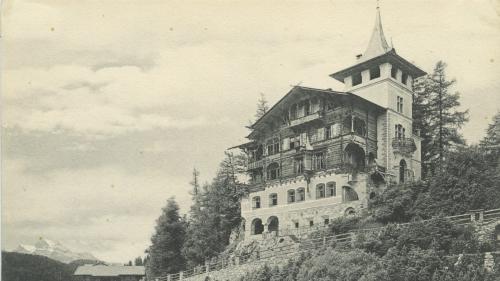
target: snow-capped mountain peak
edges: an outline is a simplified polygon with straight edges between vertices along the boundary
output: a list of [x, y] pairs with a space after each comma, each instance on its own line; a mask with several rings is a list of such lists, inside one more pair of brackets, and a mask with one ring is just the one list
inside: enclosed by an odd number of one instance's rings
[[81, 253], [73, 252], [59, 242], [40, 237], [37, 242], [33, 245], [20, 244], [14, 251], [19, 253], [39, 255], [44, 256], [63, 262], [68, 263], [72, 261], [80, 259], [97, 260], [92, 254], [88, 253]]

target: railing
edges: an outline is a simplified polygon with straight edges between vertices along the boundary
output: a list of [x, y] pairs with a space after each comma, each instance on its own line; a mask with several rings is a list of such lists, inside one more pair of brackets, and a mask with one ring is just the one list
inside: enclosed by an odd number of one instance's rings
[[392, 146], [394, 150], [403, 154], [411, 154], [416, 151], [416, 146], [415, 142], [413, 138], [393, 138], [392, 142]]
[[[205, 265], [201, 265], [190, 268], [178, 273], [168, 275], [154, 278], [157, 281], [173, 281], [211, 272], [256, 261], [263, 261], [274, 257], [290, 255], [297, 255], [310, 250], [328, 246], [334, 243], [337, 245], [352, 245], [357, 234], [374, 232], [382, 229], [385, 227], [379, 227], [353, 230], [353, 231], [341, 234], [335, 234], [327, 235], [326, 231], [319, 233], [319, 231], [326, 230], [328, 225], [318, 225], [320, 226], [311, 227], [309, 231], [300, 232], [304, 234], [318, 233], [318, 237], [305, 237], [299, 238], [298, 243], [285, 245], [257, 251], [253, 250], [249, 253], [230, 257], [217, 257], [205, 262]], [[500, 220], [500, 209], [493, 209], [491, 210], [477, 210], [471, 211], [465, 214], [444, 217], [442, 218], [450, 220], [453, 224], [460, 225], [464, 225], [476, 222], [480, 223]], [[294, 235], [284, 229], [279, 232], [279, 237]], [[414, 222], [396, 224], [399, 226], [407, 226], [413, 224]], [[421, 222], [427, 222], [432, 220], [418, 221]]]
[[313, 121], [320, 119], [322, 117], [322, 113], [319, 111], [316, 112], [297, 119], [291, 120], [289, 125], [286, 127], [293, 127], [307, 123]]
[[260, 159], [260, 160], [253, 161], [249, 160], [247, 164], [247, 169], [249, 170], [263, 167], [264, 165], [264, 159]]

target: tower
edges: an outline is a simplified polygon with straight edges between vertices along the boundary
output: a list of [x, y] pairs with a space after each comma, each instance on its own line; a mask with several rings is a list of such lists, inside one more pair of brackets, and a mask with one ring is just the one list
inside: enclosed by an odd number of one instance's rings
[[377, 7], [374, 27], [366, 50], [362, 55], [358, 55], [356, 63], [352, 66], [331, 74], [332, 78], [344, 83], [345, 91], [352, 93], [376, 104], [386, 109], [384, 113], [377, 118], [377, 164], [385, 168], [388, 175], [396, 182], [405, 182], [411, 179], [420, 179], [421, 172], [420, 137], [413, 131], [412, 122], [413, 80], [426, 74], [424, 71], [397, 54], [393, 46], [389, 46], [384, 35], [379, 7]]

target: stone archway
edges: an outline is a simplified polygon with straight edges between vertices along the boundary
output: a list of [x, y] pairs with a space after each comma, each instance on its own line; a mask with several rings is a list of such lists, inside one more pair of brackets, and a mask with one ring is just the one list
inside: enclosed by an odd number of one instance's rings
[[256, 218], [252, 221], [251, 226], [251, 234], [254, 235], [262, 234], [264, 230], [264, 224], [263, 226], [262, 221], [260, 218]]
[[360, 200], [359, 199], [357, 192], [352, 188], [348, 186], [343, 186], [342, 189], [342, 202], [347, 202]]
[[276, 216], [272, 216], [268, 218], [267, 222], [268, 228], [268, 232], [278, 232], [279, 230], [279, 221], [277, 217]]

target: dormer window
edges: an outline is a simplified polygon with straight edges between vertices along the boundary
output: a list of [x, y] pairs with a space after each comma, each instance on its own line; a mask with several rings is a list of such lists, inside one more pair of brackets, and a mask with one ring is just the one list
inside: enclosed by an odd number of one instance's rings
[[354, 86], [358, 85], [362, 83], [362, 78], [361, 73], [357, 73], [352, 76], [352, 85]]
[[380, 68], [378, 65], [372, 68], [371, 67], [369, 71], [370, 75], [370, 80], [372, 80], [380, 77]]

